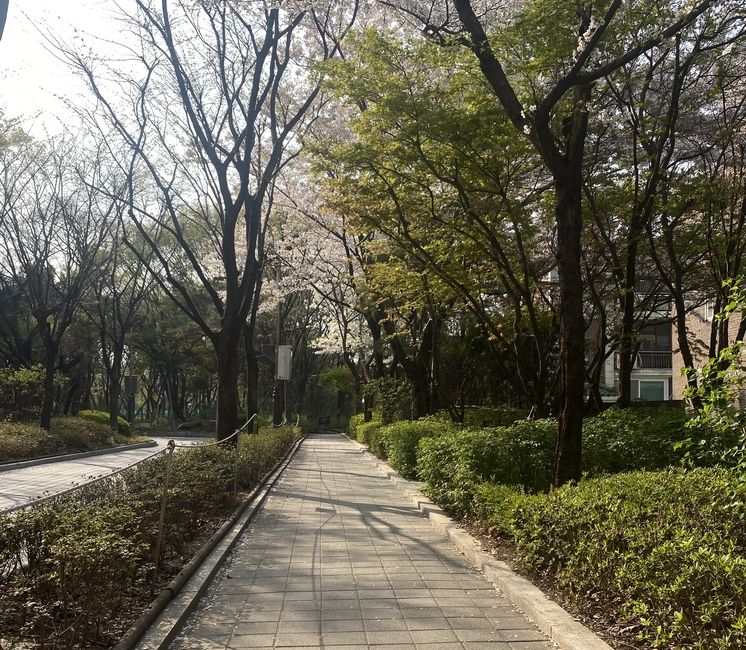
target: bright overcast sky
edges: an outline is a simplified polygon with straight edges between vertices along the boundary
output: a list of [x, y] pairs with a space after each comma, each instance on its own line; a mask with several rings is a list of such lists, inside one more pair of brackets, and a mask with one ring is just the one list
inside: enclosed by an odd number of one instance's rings
[[[77, 33], [83, 36], [111, 34], [110, 12], [115, 6], [114, 0], [10, 0], [10, 6], [4, 33], [0, 45], [0, 106], [8, 117], [24, 117], [29, 130], [38, 137], [46, 129], [53, 133], [63, 129], [61, 123], [74, 124], [75, 119], [58, 96], [66, 97], [73, 101], [86, 95], [85, 85], [46, 49], [42, 33], [51, 33], [69, 43]], [[121, 5], [127, 5], [132, 0], [123, 0]]]

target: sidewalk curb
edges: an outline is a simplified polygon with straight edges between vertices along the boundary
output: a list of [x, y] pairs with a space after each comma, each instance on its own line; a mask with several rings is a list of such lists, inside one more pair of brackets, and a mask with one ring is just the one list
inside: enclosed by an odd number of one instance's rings
[[305, 439], [304, 434], [288, 451], [272, 470], [268, 472], [244, 501], [239, 505], [231, 516], [160, 593], [145, 612], [138, 618], [122, 637], [112, 650], [129, 650], [136, 648], [143, 650], [166, 649], [181, 629], [237, 541], [262, 505], [271, 489], [282, 474]]
[[113, 453], [123, 451], [127, 451], [157, 446], [159, 444], [154, 440], [146, 442], [134, 443], [130, 445], [121, 445], [88, 451], [37, 458], [0, 464], [0, 472], [8, 471], [46, 464], [80, 459]]
[[427, 515], [434, 526], [446, 534], [460, 551], [514, 604], [545, 634], [563, 650], [612, 650], [610, 646], [589, 629], [576, 620], [558, 604], [551, 600], [538, 588], [529, 581], [513, 572], [507, 564], [492, 557], [481, 549], [480, 543], [465, 530], [461, 528], [438, 506], [430, 501], [419, 490], [419, 483], [401, 478], [393, 469], [374, 455], [363, 444], [350, 440], [373, 461], [379, 471], [404, 492], [419, 510]]

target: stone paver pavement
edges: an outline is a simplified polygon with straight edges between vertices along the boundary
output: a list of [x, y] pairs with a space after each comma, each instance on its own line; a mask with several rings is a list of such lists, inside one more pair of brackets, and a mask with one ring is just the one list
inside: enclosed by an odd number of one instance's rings
[[172, 647], [183, 649], [234, 648], [339, 648], [345, 650], [362, 648], [438, 650], [489, 648], [493, 650], [543, 650], [556, 647], [457, 552], [455, 548], [354, 445], [340, 435], [309, 435], [269, 496], [264, 507], [237, 544], [231, 559], [216, 579]]

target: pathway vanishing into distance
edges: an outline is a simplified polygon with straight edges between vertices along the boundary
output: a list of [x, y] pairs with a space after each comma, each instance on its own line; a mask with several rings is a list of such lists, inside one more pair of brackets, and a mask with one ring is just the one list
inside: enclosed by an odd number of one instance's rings
[[216, 578], [172, 648], [187, 649], [238, 648], [337, 648], [344, 650], [361, 648], [437, 650], [484, 648], [494, 650], [544, 650], [556, 647], [477, 571], [462, 556], [443, 533], [437, 530], [351, 441], [337, 434], [309, 435], [270, 494], [262, 510], [238, 542], [231, 557]]
[[[0, 472], [0, 511], [26, 503], [36, 498], [60, 492], [141, 460], [166, 446], [170, 437], [154, 437], [159, 446], [130, 450], [126, 450], [80, 459], [50, 463]], [[173, 438], [177, 444], [187, 444], [201, 441], [199, 438]]]

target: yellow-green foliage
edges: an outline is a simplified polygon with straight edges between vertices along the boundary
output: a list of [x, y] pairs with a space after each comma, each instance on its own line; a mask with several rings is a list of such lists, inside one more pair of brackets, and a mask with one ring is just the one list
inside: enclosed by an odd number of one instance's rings
[[52, 419], [49, 433], [35, 425], [4, 422], [0, 424], [0, 462], [5, 462], [58, 454], [87, 451], [133, 441], [119, 434], [113, 434], [107, 426], [95, 421], [78, 417], [61, 417]]
[[[104, 424], [108, 426], [109, 422], [109, 413], [107, 412], [92, 410], [83, 410], [78, 413], [78, 417], [90, 420]], [[131, 435], [131, 429], [129, 423], [123, 417], [118, 416], [117, 420], [118, 426], [118, 432], [123, 435], [127, 436]]]

